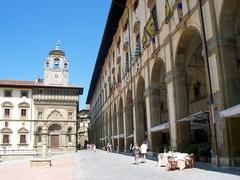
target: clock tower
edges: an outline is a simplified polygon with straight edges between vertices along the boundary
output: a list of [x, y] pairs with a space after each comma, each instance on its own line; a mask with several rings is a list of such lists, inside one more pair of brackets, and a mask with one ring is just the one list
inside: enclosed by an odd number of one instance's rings
[[54, 49], [49, 52], [49, 56], [47, 58], [44, 62], [44, 84], [49, 85], [68, 85], [68, 62], [66, 58], [65, 59], [65, 55], [64, 51], [59, 48], [59, 40], [56, 44], [56, 45], [55, 49]]

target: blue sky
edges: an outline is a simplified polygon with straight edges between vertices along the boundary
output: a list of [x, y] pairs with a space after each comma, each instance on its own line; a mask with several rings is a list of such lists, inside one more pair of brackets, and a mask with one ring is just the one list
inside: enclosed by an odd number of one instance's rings
[[69, 80], [71, 84], [84, 86], [84, 93], [80, 98], [80, 108], [85, 107], [85, 103], [92, 74], [104, 30], [107, 17], [111, 2], [111, 0], [20, 0], [6, 0], [0, 2], [0, 63], [0, 79], [34, 80], [38, 76], [43, 77], [43, 61], [47, 56], [49, 51], [55, 47], [56, 38], [59, 37], [61, 40], [61, 46], [65, 52], [66, 56], [69, 61]]

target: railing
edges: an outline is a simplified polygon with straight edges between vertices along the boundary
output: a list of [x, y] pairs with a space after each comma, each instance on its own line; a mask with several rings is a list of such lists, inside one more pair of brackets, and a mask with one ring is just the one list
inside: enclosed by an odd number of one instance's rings
[[37, 155], [37, 151], [34, 149], [0, 149], [0, 155], [18, 155], [22, 154], [33, 155]]

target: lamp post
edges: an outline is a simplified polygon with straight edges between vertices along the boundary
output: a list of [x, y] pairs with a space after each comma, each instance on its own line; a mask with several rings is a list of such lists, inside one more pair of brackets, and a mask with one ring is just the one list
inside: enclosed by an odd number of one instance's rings
[[214, 147], [213, 152], [215, 156], [216, 159], [215, 160], [216, 166], [219, 167], [219, 163], [218, 152], [217, 144], [216, 127], [216, 123], [214, 115], [214, 100], [212, 87], [211, 78], [210, 65], [209, 58], [209, 54], [208, 50], [206, 34], [204, 21], [203, 14], [202, 4], [202, 0], [198, 0], [199, 4], [200, 18], [202, 26], [203, 37], [204, 45], [204, 49], [206, 61], [207, 67], [209, 91], [210, 95], [210, 101], [209, 103], [211, 108], [212, 120], [212, 126], [213, 133], [211, 133], [213, 136], [212, 142], [214, 143]]

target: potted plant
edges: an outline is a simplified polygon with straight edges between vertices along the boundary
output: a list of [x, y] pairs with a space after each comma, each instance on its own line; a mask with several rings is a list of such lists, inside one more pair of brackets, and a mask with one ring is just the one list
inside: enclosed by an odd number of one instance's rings
[[207, 149], [205, 148], [201, 148], [198, 150], [199, 160], [202, 162], [208, 162], [208, 154], [209, 154]]
[[191, 144], [187, 147], [186, 152], [194, 158], [194, 160], [193, 158], [194, 162], [198, 161], [198, 154], [199, 148], [197, 144]]

